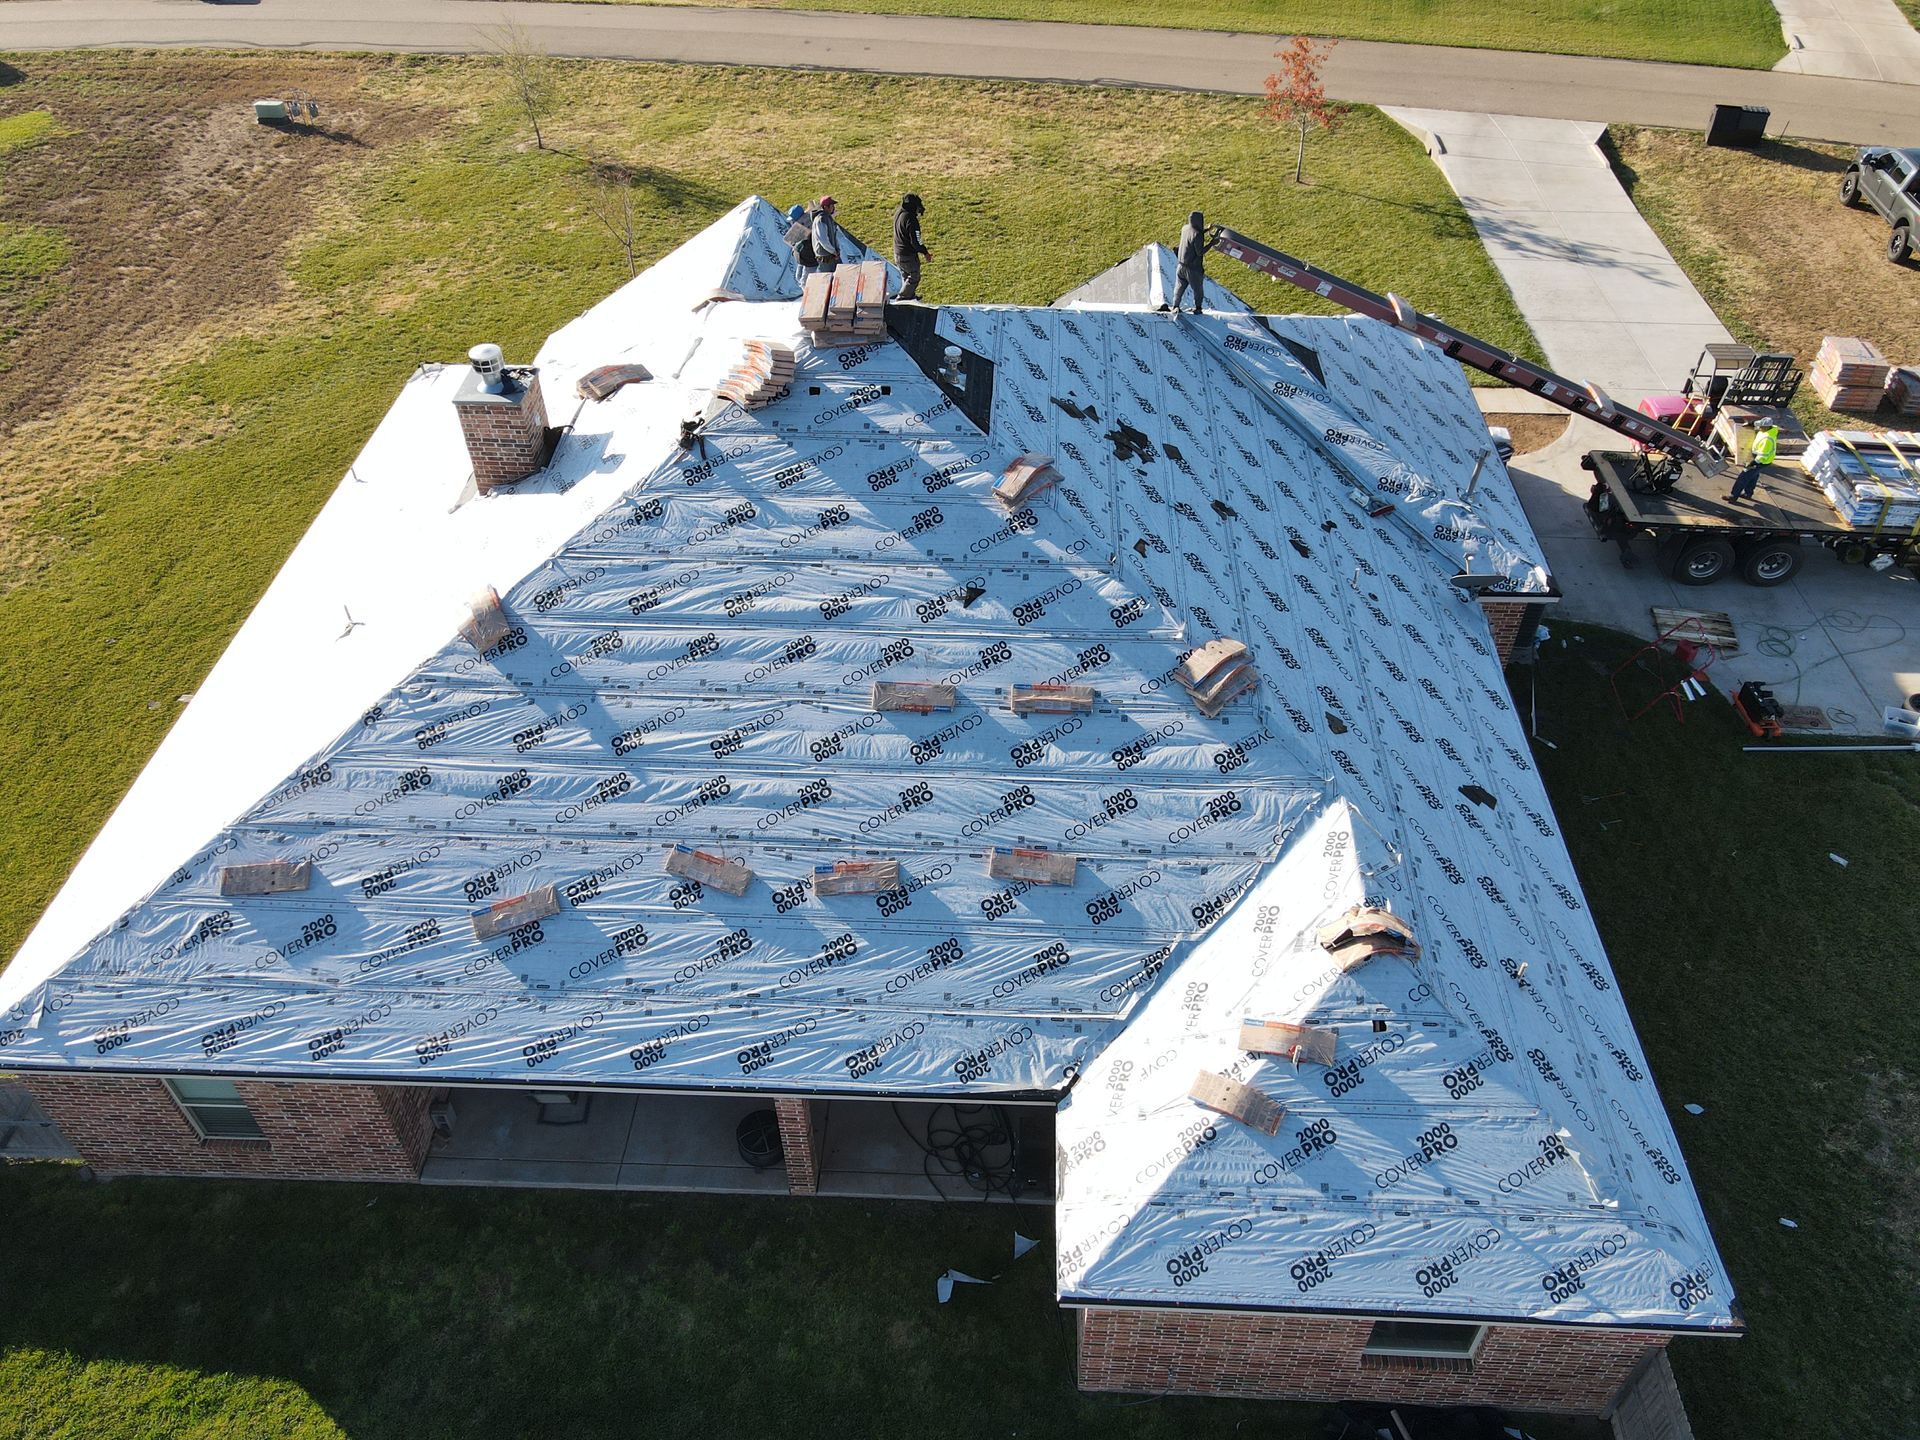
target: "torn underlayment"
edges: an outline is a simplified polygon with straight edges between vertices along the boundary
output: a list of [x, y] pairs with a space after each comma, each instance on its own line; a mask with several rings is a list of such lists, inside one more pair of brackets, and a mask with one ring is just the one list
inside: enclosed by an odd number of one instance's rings
[[[1391, 327], [1326, 318], [1151, 314], [1166, 252], [1150, 247], [1065, 308], [945, 307], [936, 331], [964, 354], [945, 380], [891, 337], [823, 351], [805, 335], [777, 211], [751, 200], [549, 340], [538, 361], [549, 394], [609, 365], [650, 374], [584, 402], [548, 471], [510, 492], [466, 494], [447, 374], [417, 378], [0, 984], [0, 1060], [8, 1067], [962, 1098], [1059, 1097], [1059, 1288], [1067, 1300], [1729, 1328], [1731, 1292], [1560, 838], [1479, 605], [1451, 580], [1464, 570], [1519, 598], [1547, 591], [1536, 544], [1457, 365]], [[675, 444], [748, 354], [794, 353], [792, 377]], [[371, 590], [344, 558], [379, 550], [378, 505], [408, 518], [413, 589]], [[1017, 456], [1047, 456], [1053, 483], [1008, 507], [993, 492]], [[460, 633], [468, 597], [493, 587], [504, 626], [479, 653]], [[290, 647], [307, 670], [294, 699], [271, 686]]]

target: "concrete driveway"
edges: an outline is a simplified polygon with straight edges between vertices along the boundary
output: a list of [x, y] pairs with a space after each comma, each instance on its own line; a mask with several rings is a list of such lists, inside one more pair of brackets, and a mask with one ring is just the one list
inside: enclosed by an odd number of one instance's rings
[[1790, 50], [1774, 69], [1796, 73], [1883, 80], [1912, 85], [1920, 84], [1920, 33], [1891, 0], [1774, 0]]
[[[1619, 448], [1619, 438], [1588, 421], [1575, 421], [1559, 441], [1533, 454], [1518, 457], [1508, 466], [1565, 600], [1546, 617], [1589, 621], [1653, 639], [1652, 607], [1725, 612], [1733, 621], [1739, 650], [1714, 661], [1708, 676], [1728, 696], [1750, 678], [1770, 685], [1783, 705], [1810, 707], [1820, 713], [1807, 730], [1878, 736], [1884, 707], [1901, 706], [1920, 689], [1920, 580], [1898, 567], [1882, 572], [1842, 564], [1832, 552], [1810, 546], [1799, 574], [1778, 588], [1757, 589], [1733, 577], [1703, 588], [1679, 585], [1660, 573], [1649, 548], [1636, 547], [1641, 563], [1630, 569], [1621, 567], [1618, 547], [1598, 541], [1581, 509], [1591, 482], [1578, 461], [1591, 448]], [[1490, 395], [1482, 400], [1489, 409], [1521, 408]]]

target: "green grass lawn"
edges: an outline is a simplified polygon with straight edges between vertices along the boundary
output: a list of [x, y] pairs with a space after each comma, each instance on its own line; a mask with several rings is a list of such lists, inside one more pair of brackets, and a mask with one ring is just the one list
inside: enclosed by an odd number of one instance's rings
[[[954, 1437], [1165, 1437], [1241, 1433], [1306, 1437], [1308, 1408], [1192, 1401], [1127, 1402], [1074, 1391], [1070, 1319], [1054, 1305], [1050, 1214], [1022, 1207], [349, 1186], [141, 1181], [88, 1187], [66, 1165], [0, 1166], [0, 1201], [15, 1233], [35, 1236], [11, 1258], [0, 1320], [0, 1433], [36, 1440], [112, 1440], [139, 1436], [231, 1440], [478, 1440], [482, 1437]], [[999, 1283], [964, 1287], [947, 1307], [935, 1303], [934, 1279], [949, 1265]], [[1048, 1242], [1013, 1263], [1014, 1229]]]
[[[851, 1436], [1318, 1436], [1311, 1407], [1083, 1398], [1072, 1390], [1069, 1323], [1051, 1302], [1051, 1223], [1045, 1211], [984, 1206], [155, 1180], [88, 1185], [70, 1165], [0, 1165], [0, 1206], [15, 1238], [0, 1315], [0, 1435], [101, 1439], [350, 1435], [355, 1440], [552, 1435]], [[1912, 1058], [1920, 1052], [1920, 976], [1908, 952], [1907, 857], [1920, 842], [1920, 776], [1910, 756], [1747, 756], [1732, 712], [1716, 698], [1627, 726], [1606, 677], [1639, 641], [1558, 624], [1539, 667], [1537, 756], [1751, 1329], [1740, 1341], [1679, 1341], [1671, 1353], [1700, 1440], [1895, 1434], [1920, 1405], [1911, 1358], [1920, 1342], [1913, 1287], [1920, 1272], [1920, 1133]], [[932, 1279], [946, 1266], [1003, 1279], [937, 1308]], [[1009, 1257], [1016, 1225], [1044, 1244], [1015, 1265]], [[1597, 1435], [1597, 1430], [1532, 1424], [1543, 1435]]]
[[[0, 954], [8, 956], [211, 665], [420, 359], [457, 357], [481, 337], [529, 359], [544, 335], [625, 280], [625, 262], [587, 214], [579, 152], [589, 146], [637, 165], [643, 265], [757, 190], [784, 204], [833, 189], [854, 232], [883, 237], [897, 194], [900, 143], [934, 157], [912, 179], [929, 203], [926, 296], [1044, 303], [1153, 238], [1170, 242], [1194, 205], [1532, 355], [1539, 353], [1453, 194], [1410, 137], [1370, 109], [1309, 152], [1310, 186], [1292, 185], [1287, 147], [1247, 101], [1142, 92], [586, 63], [564, 66], [566, 105], [548, 132], [569, 154], [532, 150], [486, 61], [174, 60], [170, 88], [147, 87], [139, 60], [92, 55], [34, 60], [3, 103], [52, 111], [62, 132], [13, 158], [1, 221], [69, 214], [100, 117], [172, 92], [224, 97], [204, 113], [140, 112], [130, 146], [173, 134], [246, 167], [288, 145], [329, 166], [274, 203], [300, 207], [271, 275], [146, 347], [120, 343], [97, 374], [55, 374], [39, 397], [12, 403], [46, 415], [0, 440], [0, 588], [0, 773]], [[327, 99], [328, 117], [365, 148], [254, 128], [242, 97], [295, 81]], [[53, 307], [0, 347], [0, 407], [9, 373], [57, 323], [69, 332], [174, 293], [104, 290], [93, 301]], [[86, 204], [111, 207], [113, 185], [146, 189], [181, 159], [144, 153]], [[1270, 309], [1322, 303], [1249, 271], [1221, 276]], [[113, 263], [123, 226], [101, 226], [75, 253], [116, 282], [130, 266]], [[249, 204], [251, 168], [223, 204]]]
[[1537, 732], [1558, 746], [1535, 751], [1626, 998], [1732, 1278], [1750, 1332], [1736, 1343], [1675, 1343], [1670, 1353], [1697, 1434], [1706, 1440], [1753, 1436], [1838, 1437], [1900, 1432], [1920, 1409], [1913, 1356], [1920, 1347], [1920, 1105], [1920, 973], [1905, 937], [1919, 908], [1903, 878], [1920, 833], [1920, 771], [1911, 755], [1747, 755], [1747, 733], [1718, 698], [1689, 707], [1684, 727], [1661, 712], [1626, 726], [1608, 688], [1608, 672], [1642, 641], [1555, 624], [1556, 638], [1542, 652]]
[[1786, 49], [1778, 13], [1767, 0], [1436, 0], [1152, 0], [1119, 6], [1110, 0], [614, 0], [618, 3], [697, 3], [785, 9], [917, 14], [1086, 23], [1117, 23], [1276, 35], [1297, 33], [1368, 40], [1667, 61], [1766, 69], [1783, 57]]
[[[1920, 355], [1920, 290], [1911, 272], [1894, 269], [1883, 257], [1889, 226], [1865, 204], [1850, 208], [1839, 201], [1841, 177], [1858, 152], [1855, 147], [1796, 140], [1772, 140], [1750, 149], [1704, 148], [1698, 133], [1614, 125], [1606, 141], [1614, 167], [1638, 209], [1735, 337], [1759, 350], [1792, 354], [1809, 374], [1823, 335], [1868, 337], [1898, 364]], [[1913, 428], [1891, 411], [1847, 415], [1827, 410], [1809, 385], [1802, 385], [1792, 407], [1806, 429]]]

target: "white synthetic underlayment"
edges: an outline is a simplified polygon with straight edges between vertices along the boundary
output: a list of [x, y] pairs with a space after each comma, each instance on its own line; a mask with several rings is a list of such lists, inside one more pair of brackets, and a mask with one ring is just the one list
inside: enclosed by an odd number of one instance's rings
[[[551, 471], [522, 493], [470, 496], [445, 373], [418, 376], [1, 983], [0, 1060], [40, 1068], [998, 1098], [1060, 1094], [1060, 1293], [1069, 1298], [1725, 1328], [1731, 1295], [1555, 825], [1477, 605], [1447, 582], [1464, 563], [1539, 592], [1538, 549], [1497, 459], [1465, 496], [1486, 432], [1458, 368], [1403, 334], [1369, 322], [1100, 308], [946, 308], [939, 325], [995, 378], [986, 435], [893, 342], [816, 353], [800, 333], [775, 211], [751, 201], [552, 338], [538, 359], [553, 419], [584, 370], [637, 359], [657, 378], [580, 409]], [[795, 344], [802, 362], [790, 396], [712, 425], [704, 455], [672, 450], [677, 420], [699, 411], [751, 336]], [[1362, 896], [1409, 919], [1427, 954], [1337, 973], [1312, 933]], [[1223, 632], [1252, 646], [1262, 685], [1208, 722], [1167, 677], [1187, 649]], [[1244, 1018], [1306, 1021], [1338, 1032], [1333, 1068], [1254, 1059], [1235, 1048]], [[1199, 1069], [1227, 1071], [1287, 1105], [1272, 1139], [1199, 1109], [1185, 1094]], [[1073, 887], [1005, 885], [985, 873], [992, 845], [1044, 846], [1080, 857]], [[217, 894], [227, 864], [311, 857], [311, 890], [242, 900]], [[759, 879], [737, 899], [665, 872], [676, 841], [740, 859]], [[1010, 514], [987, 494], [1003, 464], [1026, 449], [1054, 455], [1061, 484]], [[907, 883], [884, 896], [813, 894], [814, 866], [897, 857]], [[486, 657], [452, 637], [467, 592], [495, 584], [514, 628]], [[1091, 714], [1015, 717], [1006, 690], [1044, 680], [1094, 686]], [[956, 708], [924, 716], [869, 709], [875, 679], [954, 684]], [[473, 914], [552, 883], [560, 913], [481, 943]], [[716, 284], [748, 298], [692, 310]]]

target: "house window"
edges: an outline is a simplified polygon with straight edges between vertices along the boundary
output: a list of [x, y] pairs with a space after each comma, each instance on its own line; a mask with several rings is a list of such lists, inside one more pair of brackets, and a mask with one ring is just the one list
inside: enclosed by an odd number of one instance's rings
[[202, 1078], [167, 1079], [167, 1087], [202, 1137], [209, 1139], [263, 1139], [264, 1135], [251, 1111], [231, 1081]]
[[1382, 1320], [1375, 1322], [1363, 1349], [1364, 1354], [1372, 1356], [1407, 1357], [1456, 1360], [1471, 1359], [1485, 1331], [1485, 1326], [1439, 1322]]

